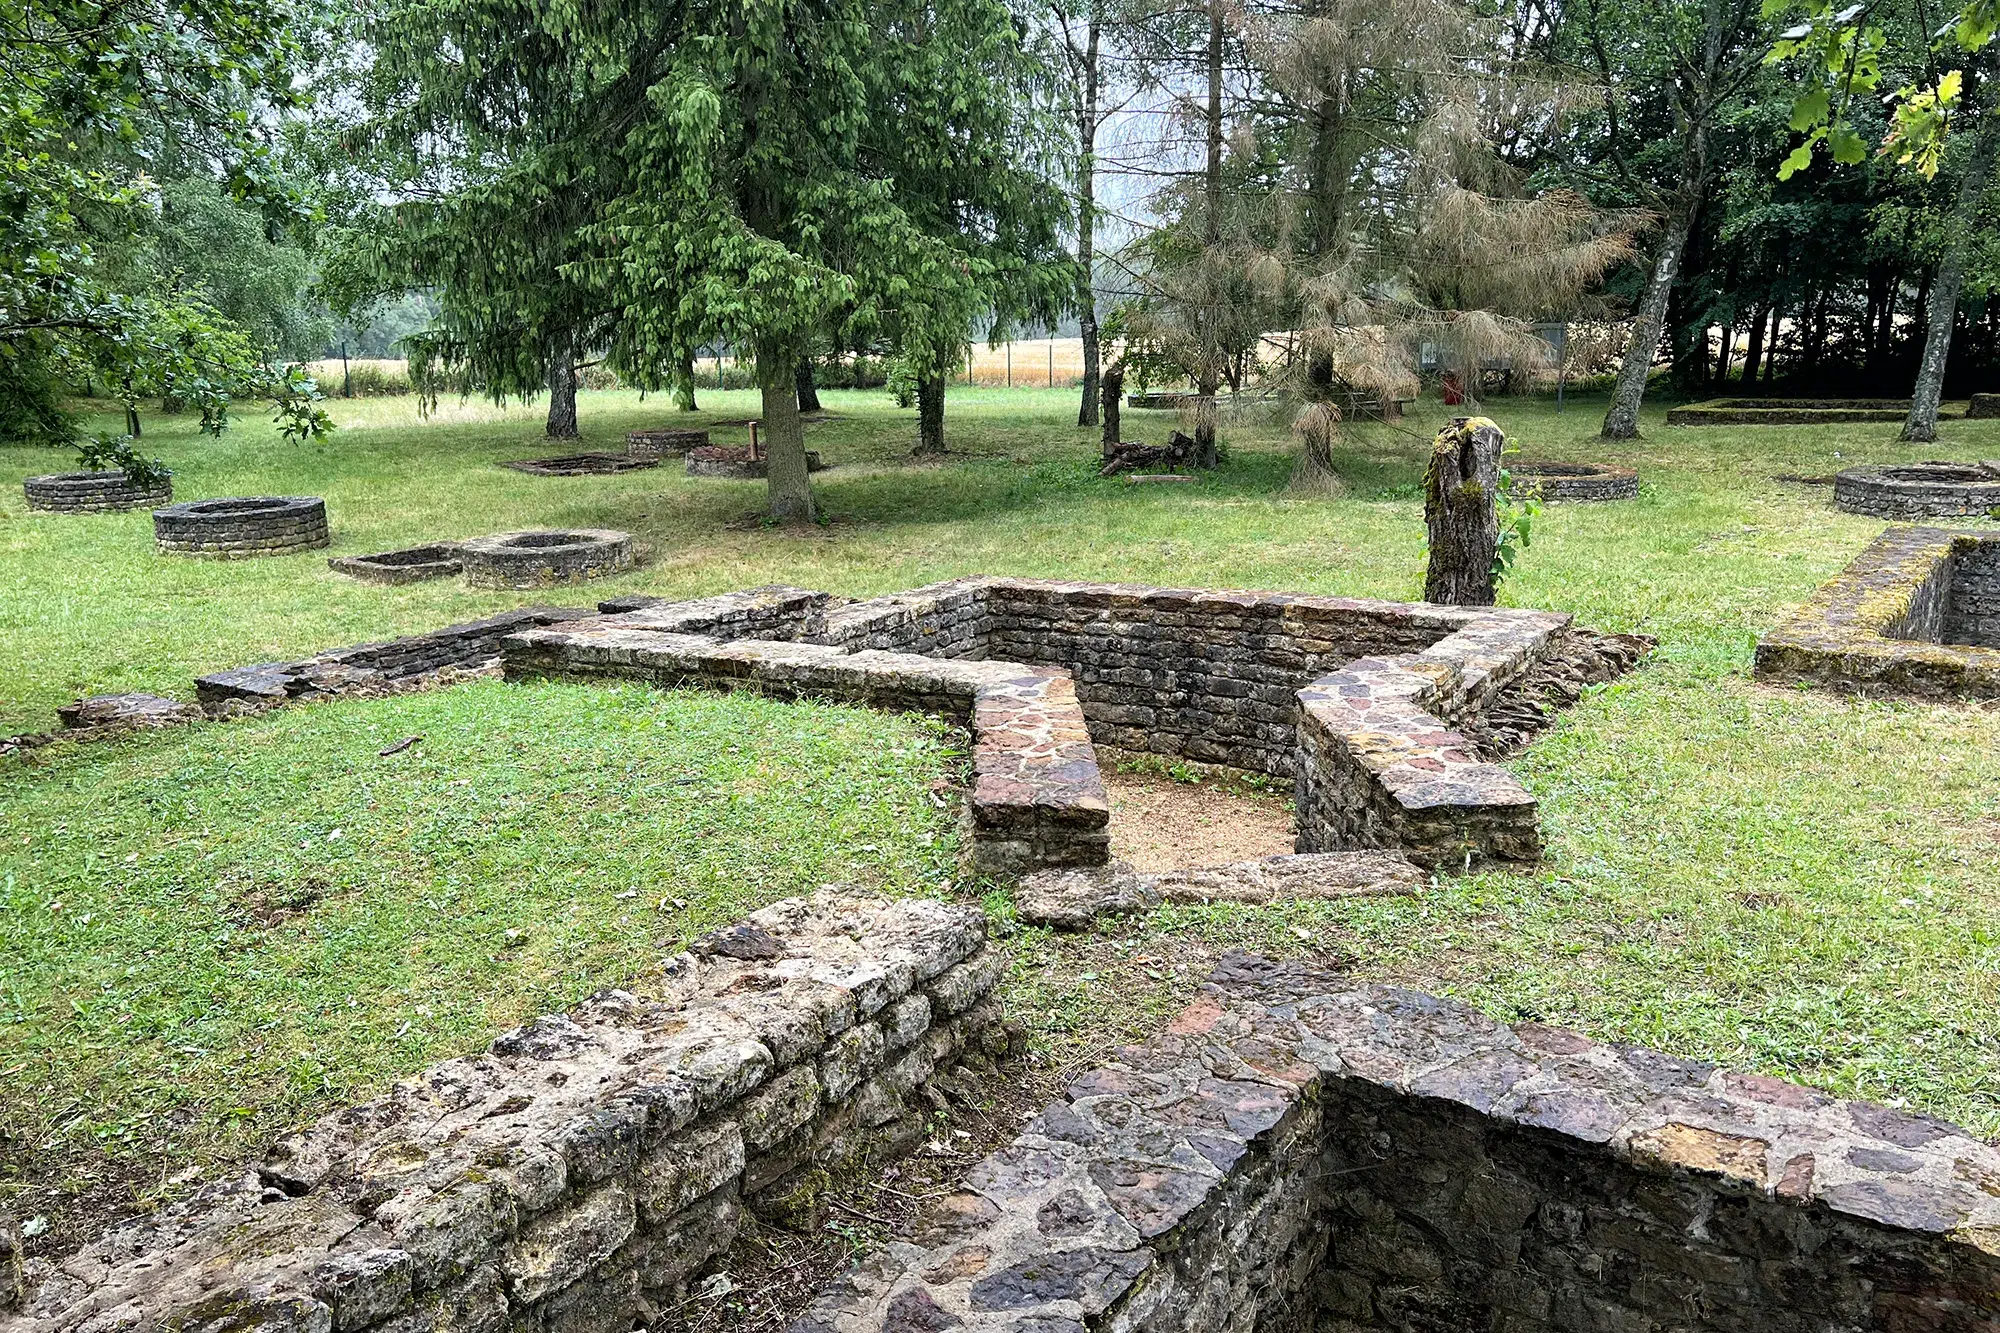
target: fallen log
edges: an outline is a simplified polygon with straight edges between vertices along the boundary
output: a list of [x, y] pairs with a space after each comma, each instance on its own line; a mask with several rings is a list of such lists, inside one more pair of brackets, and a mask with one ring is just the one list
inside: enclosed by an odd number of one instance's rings
[[1165, 447], [1126, 442], [1105, 446], [1104, 464], [1100, 471], [1100, 477], [1109, 477], [1141, 467], [1164, 466], [1175, 468], [1186, 466], [1193, 456], [1196, 447], [1194, 439], [1176, 430]]

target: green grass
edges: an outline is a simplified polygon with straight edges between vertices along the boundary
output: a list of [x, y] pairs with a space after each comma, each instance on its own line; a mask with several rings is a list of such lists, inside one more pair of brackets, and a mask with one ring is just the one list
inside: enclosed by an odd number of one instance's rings
[[[636, 976], [683, 940], [774, 899], [834, 881], [919, 893], [949, 885], [953, 840], [929, 787], [955, 753], [939, 727], [846, 709], [644, 688], [477, 683], [434, 694], [314, 706], [81, 748], [9, 771], [0, 827], [0, 1129], [18, 1147], [0, 1192], [67, 1166], [66, 1188], [97, 1189], [95, 1147], [124, 1159], [205, 1160], [242, 1153], [283, 1125], [364, 1095], [436, 1058], [480, 1047], [498, 1029]], [[414, 733], [423, 740], [393, 757], [377, 751]]]
[[[1, 769], [0, 1104], [10, 1123], [62, 1143], [126, 1144], [169, 1162], [238, 1152], [269, 1125], [343, 1101], [518, 1018], [638, 971], [666, 942], [823, 879], [873, 877], [898, 890], [937, 884], [951, 839], [919, 792], [950, 760], [938, 735], [905, 721], [637, 691], [477, 686], [55, 751]], [[1669, 429], [1649, 410], [1646, 439], [1610, 447], [1593, 439], [1601, 402], [1491, 404], [1529, 454], [1636, 465], [1645, 487], [1633, 503], [1546, 509], [1503, 600], [1660, 637], [1661, 652], [1638, 674], [1592, 695], [1514, 765], [1542, 801], [1551, 856], [1536, 874], [1470, 876], [1411, 899], [1165, 912], [1081, 941], [1019, 931], [1015, 1005], [1066, 1060], [1155, 1022], [1200, 975], [1190, 960], [1230, 946], [1337, 956], [1360, 972], [1463, 996], [1503, 1016], [1527, 1015], [1945, 1114], [1989, 1135], [2000, 1131], [2000, 710], [1842, 700], [1748, 681], [1755, 635], [1854, 556], [1883, 524], [1833, 511], [1828, 490], [1770, 481], [1858, 463], [2000, 454], [2000, 422], [1948, 422], [1940, 445], [1898, 446], [1891, 425]], [[1094, 434], [1076, 430], [1067, 391], [952, 391], [948, 463], [909, 465], [915, 419], [877, 394], [826, 394], [837, 419], [810, 436], [838, 467], [818, 481], [830, 525], [800, 532], [748, 523], [760, 486], [684, 479], [672, 465], [615, 478], [529, 478], [491, 464], [550, 450], [533, 415], [471, 406], [419, 423], [408, 399], [334, 404], [344, 429], [324, 445], [287, 448], [256, 423], [209, 443], [178, 422], [148, 422], [147, 445], [176, 465], [181, 498], [264, 492], [326, 495], [339, 554], [520, 527], [588, 524], [632, 529], [654, 548], [651, 564], [588, 591], [693, 595], [777, 580], [861, 596], [973, 571], [1415, 597], [1423, 559], [1418, 477], [1441, 407], [1352, 439], [1341, 459], [1348, 494], [1323, 500], [1288, 490], [1292, 446], [1280, 421], [1237, 422], [1225, 469], [1193, 487], [1131, 487], [1094, 478]], [[439, 583], [384, 590], [339, 579], [315, 556], [219, 565], [155, 557], [145, 516], [32, 515], [0, 499], [0, 731], [48, 727], [56, 704], [85, 693], [140, 688], [184, 695], [195, 673], [434, 626], [536, 599]], [[584, 447], [614, 447], [626, 428], [677, 419], [669, 403], [586, 394]], [[695, 799], [763, 766], [773, 795], [746, 806]], [[0, 449], [0, 484], [65, 465], [58, 456]], [[894, 801], [844, 800], [858, 774], [876, 774]], [[749, 395], [703, 395], [714, 415], [747, 415]], [[1168, 418], [1135, 412], [1127, 436], [1157, 438]], [[406, 732], [427, 740], [396, 760], [373, 752]]]

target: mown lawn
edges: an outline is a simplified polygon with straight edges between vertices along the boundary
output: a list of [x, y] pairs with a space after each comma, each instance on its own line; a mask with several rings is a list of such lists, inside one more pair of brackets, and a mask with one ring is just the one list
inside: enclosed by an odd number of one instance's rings
[[[774, 899], [836, 881], [911, 893], [948, 891], [953, 862], [949, 823], [930, 786], [956, 759], [950, 734], [932, 724], [836, 708], [647, 689], [479, 682], [432, 694], [311, 707], [82, 748], [11, 768], [0, 816], [0, 1124], [8, 1156], [0, 1190], [127, 1191], [120, 1167], [240, 1156], [283, 1125], [357, 1098], [435, 1059], [481, 1046], [495, 1031], [633, 977], [685, 939]], [[422, 739], [393, 756], [378, 753], [411, 735]]]
[[[348, 1099], [517, 1019], [639, 970], [658, 949], [770, 897], [840, 877], [929, 890], [949, 874], [951, 835], [923, 788], [953, 763], [947, 740], [922, 725], [846, 712], [630, 691], [478, 685], [426, 696], [337, 704], [97, 747], [52, 749], [0, 768], [0, 1102], [17, 1189], [37, 1137], [166, 1167], [241, 1153], [275, 1124]], [[1078, 940], [1020, 931], [1014, 1005], [1063, 1060], [1145, 1027], [1187, 993], [1208, 953], [1235, 945], [1333, 956], [1362, 973], [1462, 995], [1504, 1016], [1526, 1015], [1930, 1110], [2000, 1134], [2000, 710], [1850, 701], [1748, 681], [1756, 633], [1849, 560], [1883, 525], [1833, 511], [1828, 490], [1771, 480], [1868, 462], [2000, 452], [2000, 423], [1950, 422], [1939, 446], [1899, 447], [1887, 426], [1667, 429], [1652, 412], [1646, 439], [1612, 449], [1593, 439], [1601, 403], [1490, 405], [1531, 455], [1631, 462], [1646, 482], [1633, 503], [1547, 509], [1504, 600], [1659, 636], [1662, 650], [1638, 674], [1593, 695], [1515, 763], [1543, 804], [1551, 856], [1536, 874], [1455, 879], [1414, 900], [1174, 911]], [[1194, 487], [1133, 487], [1100, 481], [1067, 391], [952, 391], [949, 462], [907, 464], [915, 420], [878, 394], [825, 394], [839, 418], [810, 436], [838, 467], [818, 480], [829, 525], [800, 533], [749, 522], [762, 490], [658, 469], [613, 478], [537, 479], [491, 465], [546, 451], [535, 414], [458, 406], [420, 423], [408, 399], [334, 405], [345, 428], [326, 444], [286, 448], [255, 423], [209, 443], [178, 422], [149, 422], [147, 443], [177, 467], [181, 498], [267, 492], [326, 495], [338, 554], [526, 526], [624, 526], [654, 547], [650, 565], [591, 589], [691, 595], [779, 580], [859, 596], [974, 571], [1413, 597], [1421, 584], [1421, 459], [1442, 407], [1356, 437], [1343, 456], [1347, 495], [1306, 499], [1287, 489], [1291, 443], [1278, 420], [1235, 422], [1226, 468]], [[48, 727], [56, 704], [84, 693], [140, 688], [184, 694], [196, 672], [433, 626], [533, 599], [442, 583], [383, 590], [344, 581], [315, 556], [221, 565], [156, 558], [145, 518], [27, 515], [17, 479], [63, 462], [16, 448], [0, 462], [0, 732]], [[584, 447], [613, 448], [628, 427], [674, 420], [670, 403], [587, 394]], [[748, 415], [749, 395], [704, 394], [708, 416]], [[1167, 418], [1133, 413], [1127, 436], [1157, 438]], [[760, 772], [755, 803], [716, 802]], [[417, 732], [426, 742], [389, 760], [374, 751]]]

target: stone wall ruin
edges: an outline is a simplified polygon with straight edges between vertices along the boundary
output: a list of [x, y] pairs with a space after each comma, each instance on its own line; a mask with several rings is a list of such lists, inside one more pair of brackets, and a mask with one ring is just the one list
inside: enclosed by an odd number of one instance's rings
[[151, 1217], [128, 1222], [61, 1262], [27, 1264], [0, 1243], [0, 1328], [9, 1333], [107, 1333], [111, 1330], [261, 1333], [624, 1333], [676, 1300], [690, 1274], [730, 1245], [745, 1210], [780, 1221], [810, 1218], [830, 1171], [900, 1155], [924, 1137], [936, 1085], [987, 1070], [1017, 1042], [988, 995], [1003, 970], [977, 908], [826, 892], [773, 905], [669, 960], [641, 996], [603, 991], [568, 1015], [542, 1018], [498, 1037], [487, 1053], [443, 1062], [368, 1104], [332, 1115], [279, 1143], [263, 1162]]
[[[516, 676], [616, 676], [824, 697], [940, 713], [973, 723], [976, 759], [1008, 779], [993, 788], [1049, 826], [1097, 829], [1093, 744], [1245, 769], [1297, 781], [1300, 851], [1394, 848], [1434, 867], [1534, 861], [1541, 852], [1534, 800], [1506, 770], [1484, 761], [1457, 731], [1559, 646], [1571, 623], [1566, 615], [1495, 608], [1474, 609], [1341, 598], [981, 577], [953, 580], [904, 593], [837, 605], [823, 595], [781, 589], [795, 600], [759, 629], [720, 630], [688, 628], [676, 604], [630, 602], [616, 615], [517, 634], [506, 643], [506, 670]], [[1043, 679], [1038, 697], [1063, 714], [1045, 714], [1031, 734], [1006, 726], [982, 729], [968, 703], [1007, 663], [1018, 680]], [[1038, 851], [1036, 835], [985, 862], [1010, 871], [1097, 864], [1103, 859], [1092, 839], [1051, 839]], [[1088, 736], [1078, 737], [1066, 710], [1074, 707]], [[983, 817], [976, 783], [972, 818]]]
[[1825, 1333], [1829, 1329], [1985, 1333], [2000, 1325], [2000, 1152], [1939, 1121], [1533, 1024], [1507, 1027], [1455, 1002], [1238, 955], [1229, 957], [1167, 1032], [1081, 1077], [1014, 1142], [971, 1171], [960, 1191], [938, 1201], [912, 1241], [876, 1250], [793, 1325], [793, 1333], [1026, 1330], [1042, 1333], [1346, 1333], [1499, 1329], [1514, 1333]]
[[1924, 527], [1898, 527], [1889, 529], [1790, 618], [1759, 641], [1755, 658], [1755, 677], [1771, 683], [1808, 683], [1863, 695], [1888, 694], [1940, 699], [2000, 699], [2000, 536]]

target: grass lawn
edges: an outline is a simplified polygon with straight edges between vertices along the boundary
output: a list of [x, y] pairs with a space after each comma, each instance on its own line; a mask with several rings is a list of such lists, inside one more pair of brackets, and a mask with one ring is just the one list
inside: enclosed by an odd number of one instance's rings
[[[932, 892], [949, 874], [952, 836], [926, 787], [957, 762], [947, 735], [907, 719], [636, 690], [479, 684], [433, 694], [334, 704], [0, 762], [0, 1184], [32, 1213], [51, 1187], [149, 1186], [186, 1164], [239, 1158], [279, 1125], [348, 1100], [531, 1013], [639, 973], [659, 949], [767, 899], [839, 878]], [[1994, 456], [2000, 422], [1948, 422], [1938, 446], [1897, 446], [1891, 426], [1668, 429], [1649, 411], [1647, 438], [1612, 448], [1593, 439], [1601, 402], [1491, 404], [1529, 455], [1631, 463], [1646, 483], [1636, 502], [1546, 509], [1503, 600], [1660, 637], [1661, 652], [1638, 673], [1590, 697], [1514, 765], [1542, 802], [1551, 856], [1535, 874], [1468, 876], [1413, 899], [1235, 909], [1172, 909], [1081, 939], [1018, 931], [1013, 1005], [1064, 1061], [1147, 1027], [1188, 991], [1209, 953], [1235, 945], [1335, 957], [1364, 974], [1460, 995], [1487, 1007], [1935, 1111], [1992, 1136], [2000, 1118], [2000, 710], [1839, 699], [1749, 683], [1755, 634], [1854, 556], [1883, 524], [1834, 512], [1827, 489], [1771, 481], [1863, 462]], [[649, 565], [589, 590], [693, 595], [777, 580], [859, 596], [974, 571], [1416, 597], [1422, 566], [1420, 467], [1442, 407], [1355, 437], [1342, 460], [1348, 494], [1327, 500], [1288, 492], [1291, 446], [1280, 421], [1236, 422], [1225, 469], [1194, 487], [1132, 487], [1099, 479], [1069, 391], [953, 390], [947, 463], [907, 464], [915, 419], [879, 394], [825, 394], [838, 418], [809, 432], [837, 468], [817, 480], [830, 525], [801, 533], [749, 523], [761, 486], [685, 479], [672, 465], [619, 477], [548, 479], [498, 469], [495, 461], [547, 453], [536, 413], [454, 405], [421, 422], [408, 398], [334, 404], [343, 429], [325, 444], [288, 448], [255, 419], [211, 443], [177, 420], [148, 421], [146, 444], [176, 467], [179, 498], [278, 492], [327, 497], [337, 555], [535, 525], [627, 527], [654, 548]], [[340, 579], [316, 556], [222, 564], [155, 557], [147, 517], [27, 514], [18, 478], [67, 465], [52, 454], [0, 448], [0, 733], [49, 727], [55, 705], [82, 694], [141, 688], [185, 696], [194, 673], [426, 628], [537, 599], [440, 583], [385, 590]], [[670, 402], [587, 394], [584, 447], [615, 448], [627, 428], [676, 420]], [[748, 416], [751, 395], [708, 393], [705, 416]], [[1128, 436], [1162, 435], [1165, 416], [1131, 413]], [[425, 742], [388, 760], [375, 750], [408, 733]]]

